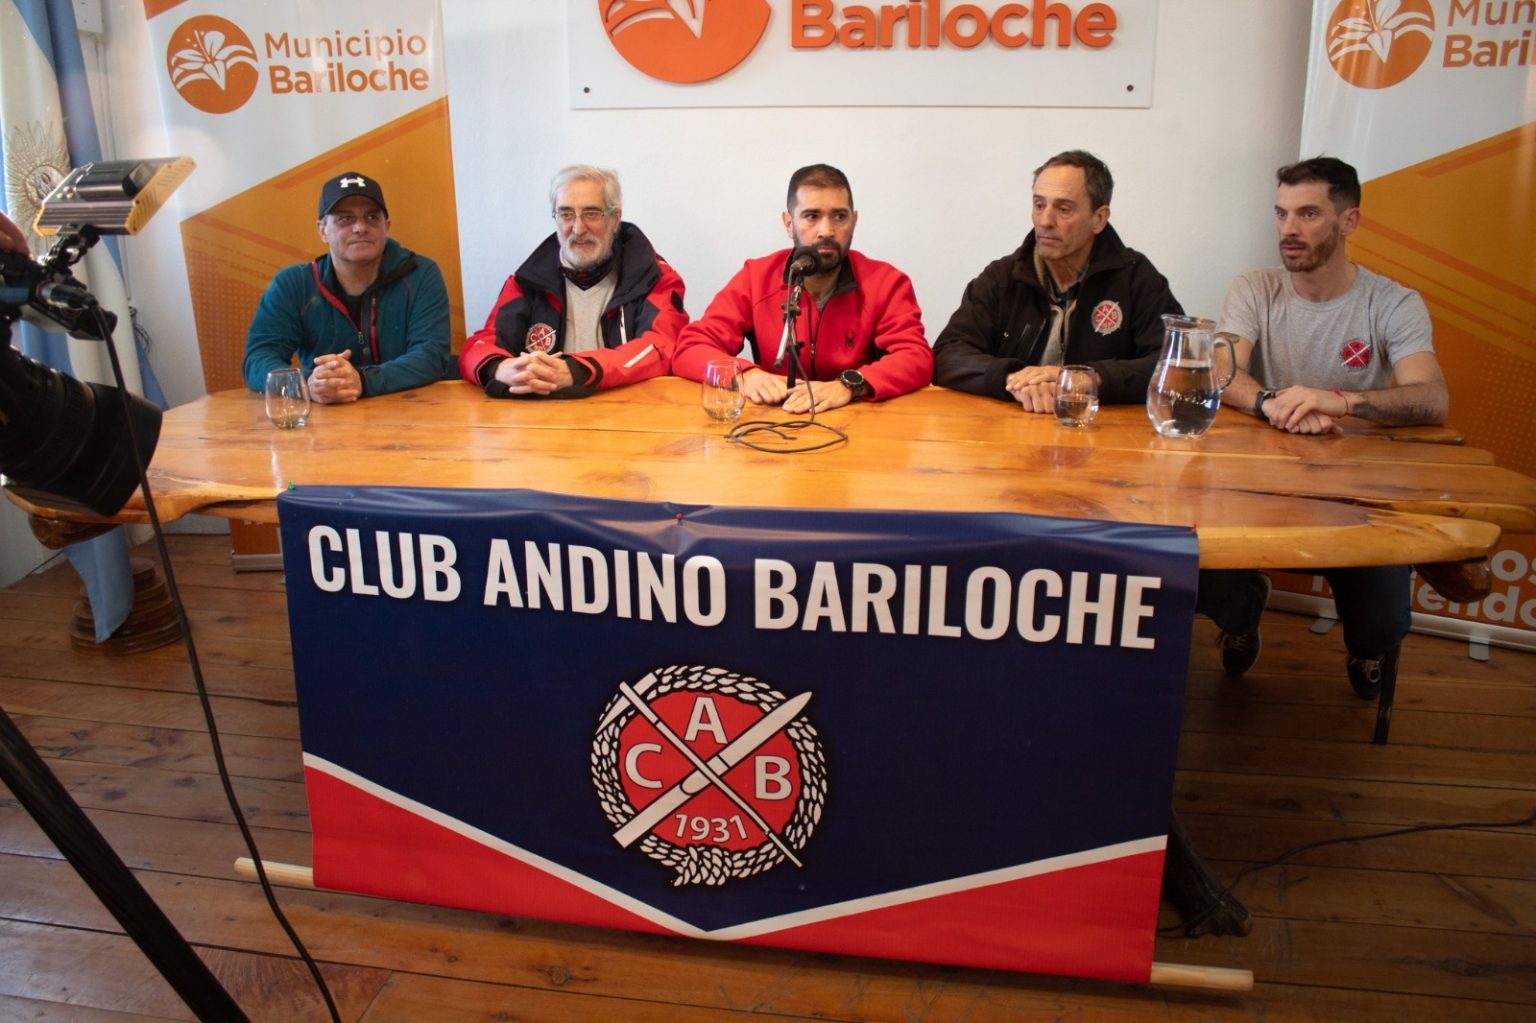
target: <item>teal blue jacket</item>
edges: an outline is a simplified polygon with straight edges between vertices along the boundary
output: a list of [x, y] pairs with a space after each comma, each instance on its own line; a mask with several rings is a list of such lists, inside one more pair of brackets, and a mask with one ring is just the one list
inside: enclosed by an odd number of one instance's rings
[[243, 368], [244, 379], [252, 390], [263, 391], [268, 371], [289, 365], [296, 353], [307, 378], [318, 355], [352, 351], [351, 361], [361, 375], [363, 397], [409, 389], [443, 379], [453, 366], [448, 298], [441, 272], [433, 260], [409, 251], [393, 239], [387, 239], [379, 278], [363, 295], [361, 331], [351, 321], [344, 301], [326, 285], [332, 279], [330, 255], [280, 270], [266, 289], [248, 331]]

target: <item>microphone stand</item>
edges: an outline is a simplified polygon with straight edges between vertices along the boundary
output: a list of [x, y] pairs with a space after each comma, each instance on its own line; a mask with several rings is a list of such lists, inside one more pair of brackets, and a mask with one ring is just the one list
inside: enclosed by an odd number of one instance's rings
[[791, 390], [795, 386], [797, 368], [801, 376], [807, 379], [804, 368], [799, 359], [799, 343], [797, 333], [797, 321], [800, 314], [800, 299], [803, 292], [803, 274], [792, 270], [789, 277], [790, 289], [783, 307], [784, 326], [779, 357], [781, 363], [787, 361], [787, 385]]

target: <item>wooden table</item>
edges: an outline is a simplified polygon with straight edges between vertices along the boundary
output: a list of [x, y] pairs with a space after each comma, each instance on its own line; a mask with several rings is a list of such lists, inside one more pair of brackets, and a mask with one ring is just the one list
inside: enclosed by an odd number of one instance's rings
[[[1455, 431], [1442, 427], [1378, 430], [1354, 421], [1342, 436], [1294, 437], [1226, 408], [1205, 437], [1172, 441], [1156, 436], [1141, 406], [1104, 407], [1089, 430], [1072, 430], [1008, 404], [933, 387], [886, 403], [849, 406], [821, 417], [848, 432], [847, 445], [801, 454], [764, 453], [733, 444], [699, 407], [697, 384], [665, 377], [581, 401], [495, 401], [465, 383], [451, 382], [343, 406], [317, 406], [304, 429], [276, 430], [266, 419], [262, 397], [240, 389], [216, 393], [167, 413], [150, 475], [160, 516], [169, 520], [193, 512], [276, 522], [275, 496], [291, 485], [404, 485], [474, 488], [514, 488], [645, 501], [783, 507], [991, 511], [1192, 526], [1199, 532], [1202, 567], [1319, 568], [1379, 564], [1485, 561], [1503, 530], [1536, 532], [1536, 480], [1497, 467], [1487, 452], [1461, 446]], [[1185, 891], [1223, 903], [1212, 931], [1243, 930], [1248, 916], [1180, 843], [1177, 826], [1169, 854], [1189, 858]], [[118, 518], [144, 520], [143, 501], [136, 495]], [[747, 415], [784, 420], [780, 411], [749, 408]]]
[[[1289, 436], [1225, 408], [1204, 438], [1173, 441], [1156, 436], [1140, 406], [1104, 407], [1089, 430], [1077, 431], [1004, 403], [933, 387], [889, 402], [844, 407], [821, 418], [848, 431], [849, 444], [802, 454], [767, 454], [733, 444], [699, 407], [697, 385], [671, 377], [577, 401], [491, 401], [470, 385], [455, 381], [342, 406], [316, 406], [305, 428], [281, 431], [268, 424], [261, 396], [240, 390], [216, 393], [167, 413], [150, 474], [160, 516], [168, 520], [192, 511], [275, 522], [275, 496], [290, 484], [387, 485], [532, 489], [592, 496], [685, 503], [876, 509], [979, 510], [1194, 526], [1199, 531], [1202, 567], [1320, 567], [1458, 561], [1487, 557], [1501, 530], [1536, 531], [1536, 480], [1495, 466], [1489, 453], [1453, 444], [1409, 442], [1455, 440], [1454, 430], [1426, 428], [1315, 438]], [[145, 518], [137, 495], [120, 517]], [[748, 408], [747, 417], [786, 418], [780, 411]]]

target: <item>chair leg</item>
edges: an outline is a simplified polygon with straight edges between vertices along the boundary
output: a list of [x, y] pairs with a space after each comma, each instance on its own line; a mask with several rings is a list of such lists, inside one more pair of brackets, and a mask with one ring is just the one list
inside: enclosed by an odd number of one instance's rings
[[1373, 739], [1374, 744], [1383, 745], [1387, 744], [1396, 685], [1397, 671], [1384, 672], [1380, 691], [1377, 715]]

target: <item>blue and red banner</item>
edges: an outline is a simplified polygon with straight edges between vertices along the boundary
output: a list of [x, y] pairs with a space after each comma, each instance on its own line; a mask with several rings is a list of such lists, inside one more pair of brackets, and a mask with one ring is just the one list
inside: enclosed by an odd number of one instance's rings
[[1189, 530], [1011, 515], [722, 508], [575, 498], [533, 492], [309, 487], [279, 498], [317, 885], [436, 904], [670, 934], [956, 964], [1143, 981], [1149, 977], [1196, 583], [1197, 541]]

